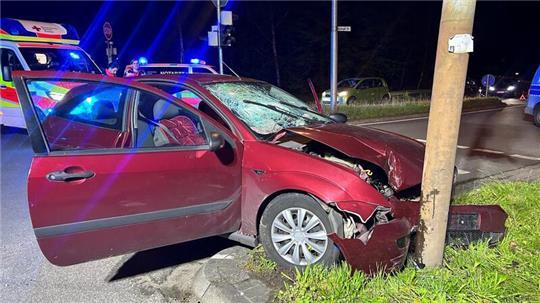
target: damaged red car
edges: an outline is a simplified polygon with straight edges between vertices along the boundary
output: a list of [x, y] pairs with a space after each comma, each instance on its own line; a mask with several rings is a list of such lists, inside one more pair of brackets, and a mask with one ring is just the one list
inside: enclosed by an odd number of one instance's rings
[[[48, 260], [57, 265], [67, 265], [221, 234], [250, 246], [263, 245], [269, 257], [282, 266], [303, 266], [316, 263], [332, 264], [344, 257], [354, 268], [366, 271], [395, 269], [402, 266], [409, 250], [418, 220], [424, 146], [414, 140], [396, 134], [344, 124], [342, 116], [324, 116], [312, 110], [304, 103], [281, 89], [261, 81], [220, 75], [200, 74], [143, 77], [136, 80], [70, 73], [32, 72], [14, 72], [14, 79], [35, 153], [28, 178], [28, 200], [33, 227], [41, 250]], [[449, 221], [449, 239], [473, 240], [486, 239], [496, 241], [504, 234], [506, 214], [499, 206], [454, 206]], [[44, 113], [36, 106], [35, 87], [49, 88], [67, 84], [70, 89], [53, 108]]]

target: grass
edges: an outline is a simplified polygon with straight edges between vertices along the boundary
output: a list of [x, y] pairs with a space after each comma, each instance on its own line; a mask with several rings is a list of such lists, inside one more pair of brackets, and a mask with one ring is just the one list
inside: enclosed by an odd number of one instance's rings
[[447, 247], [445, 253], [444, 264], [441, 268], [417, 270], [410, 266], [393, 275], [379, 274], [373, 277], [368, 277], [359, 272], [354, 272], [345, 264], [332, 268], [317, 266], [308, 267], [304, 272], [296, 271], [278, 294], [276, 300], [280, 302], [449, 302], [540, 302], [540, 208], [538, 204], [540, 197], [540, 182], [531, 182], [491, 183], [458, 198], [456, 202], [462, 204], [500, 204], [509, 215], [507, 222], [508, 234], [495, 248], [489, 248], [486, 243], [477, 243], [464, 250]]
[[271, 273], [277, 270], [277, 264], [266, 257], [264, 250], [261, 244], [257, 246], [257, 247], [250, 251], [248, 259], [245, 265], [246, 269], [252, 272], [260, 274], [266, 274]]
[[[429, 100], [418, 100], [414, 101], [395, 101], [383, 104], [367, 104], [347, 106], [342, 105], [338, 107], [337, 112], [341, 112], [347, 115], [350, 120], [358, 120], [379, 118], [388, 117], [394, 117], [417, 114], [428, 113], [429, 111], [430, 104]], [[498, 98], [469, 98], [464, 100], [463, 105], [463, 109], [476, 109], [490, 107], [505, 106]], [[329, 112], [329, 107], [325, 107], [325, 113]]]

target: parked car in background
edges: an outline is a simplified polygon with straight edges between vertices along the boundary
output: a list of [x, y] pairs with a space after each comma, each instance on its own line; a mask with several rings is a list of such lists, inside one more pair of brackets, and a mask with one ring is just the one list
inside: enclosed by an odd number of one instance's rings
[[[6, 18], [0, 18], [0, 65], [1, 69], [0, 78], [0, 124], [13, 127], [25, 128], [24, 119], [16, 92], [11, 79], [11, 70], [45, 70], [68, 71], [99, 74], [102, 72], [87, 53], [79, 47], [79, 35], [73, 26], [65, 24], [49, 23]], [[69, 88], [58, 82], [57, 86], [46, 93], [42, 90], [37, 90], [36, 94], [40, 95], [39, 110], [45, 112], [61, 99], [64, 94]]]
[[[389, 100], [391, 96], [387, 82], [383, 78], [375, 77], [367, 77], [365, 78], [352, 78], [341, 80], [338, 84], [338, 91], [337, 104], [342, 104], [351, 105], [357, 103], [373, 102]], [[322, 93], [322, 104], [330, 104], [330, 89]]]
[[[501, 76], [496, 78], [494, 85], [489, 87], [487, 95], [496, 97], [505, 98], [519, 98], [522, 96], [526, 96], [531, 82], [517, 78], [513, 77], [505, 77]], [[483, 94], [485, 97], [485, 86], [483, 89], [484, 93]]]
[[[14, 82], [21, 99], [33, 149], [35, 153], [28, 176], [28, 200], [33, 227], [41, 250], [49, 261], [58, 265], [67, 265], [221, 234], [250, 246], [262, 244], [270, 258], [285, 267], [303, 267], [309, 264], [333, 264], [343, 256], [354, 268], [366, 271], [399, 269], [405, 261], [418, 221], [424, 145], [413, 139], [384, 131], [345, 124], [311, 110], [308, 105], [273, 85], [257, 80], [215, 74], [157, 75], [129, 79], [77, 73], [31, 72], [14, 72]], [[462, 239], [466, 244], [470, 239], [498, 240], [504, 235], [506, 215], [499, 206], [451, 206], [447, 240]], [[46, 116], [37, 113], [36, 87], [54, 87], [57, 82], [72, 83], [71, 88]]]
[[528, 94], [528, 98], [527, 103], [525, 109], [525, 114], [530, 115], [533, 117], [534, 124], [540, 128], [540, 65], [539, 65], [534, 76], [529, 89]]

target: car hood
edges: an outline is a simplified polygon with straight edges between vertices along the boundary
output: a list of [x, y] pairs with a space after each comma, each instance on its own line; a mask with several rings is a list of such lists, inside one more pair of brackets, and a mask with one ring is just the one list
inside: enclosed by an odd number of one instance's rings
[[379, 166], [387, 173], [389, 185], [396, 191], [400, 191], [412, 187], [421, 183], [422, 175], [424, 152], [424, 145], [410, 138], [393, 133], [371, 128], [355, 126], [347, 124], [341, 124], [335, 123], [331, 124], [303, 127], [299, 127], [287, 129], [289, 131], [326, 145], [337, 150], [350, 157], [370, 162]]

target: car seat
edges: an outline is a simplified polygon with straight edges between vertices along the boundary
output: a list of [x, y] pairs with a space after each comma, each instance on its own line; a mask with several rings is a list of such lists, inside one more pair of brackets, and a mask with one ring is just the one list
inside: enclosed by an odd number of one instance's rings
[[157, 124], [154, 133], [154, 142], [156, 146], [171, 145], [179, 145], [183, 146], [198, 145], [202, 145], [206, 144], [206, 140], [199, 132], [192, 120], [188, 116], [184, 115], [180, 108], [164, 100], [160, 99], [154, 105], [153, 110], [154, 120]]

